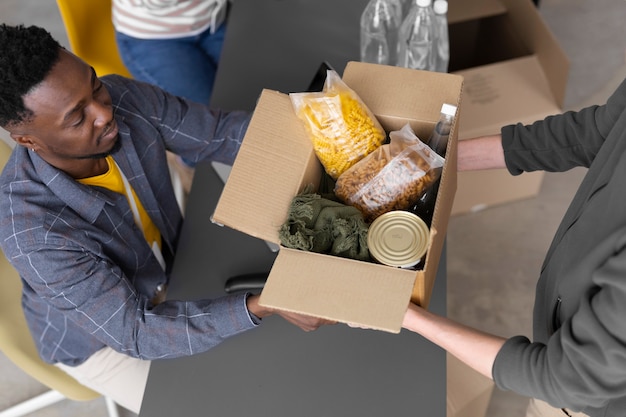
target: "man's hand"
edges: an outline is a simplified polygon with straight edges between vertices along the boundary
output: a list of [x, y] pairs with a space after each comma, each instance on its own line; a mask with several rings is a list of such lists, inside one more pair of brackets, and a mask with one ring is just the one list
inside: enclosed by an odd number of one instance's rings
[[283, 311], [276, 310], [274, 314], [277, 314], [287, 321], [299, 327], [303, 330], [308, 332], [315, 330], [323, 325], [336, 324], [335, 321], [328, 320], [300, 314]]
[[307, 332], [315, 330], [323, 325], [336, 324], [336, 322], [311, 316], [279, 310], [275, 310], [260, 306], [258, 303], [259, 295], [250, 295], [247, 300], [247, 307], [250, 312], [260, 318], [267, 317], [274, 314], [277, 314], [290, 323], [295, 325]]

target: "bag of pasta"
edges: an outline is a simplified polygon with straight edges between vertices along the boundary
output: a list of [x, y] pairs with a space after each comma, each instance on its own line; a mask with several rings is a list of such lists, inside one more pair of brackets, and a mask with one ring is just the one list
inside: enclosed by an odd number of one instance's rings
[[335, 71], [328, 70], [323, 92], [301, 93], [291, 93], [290, 97], [296, 114], [303, 122], [307, 131], [311, 137], [316, 155], [327, 173], [331, 178], [336, 179], [351, 166], [382, 145], [386, 137], [384, 131], [375, 117], [354, 91], [346, 85]]
[[366, 220], [371, 222], [377, 217], [389, 211], [396, 210], [405, 210], [432, 184], [438, 180], [445, 160], [428, 146], [417, 138], [410, 126], [406, 124], [401, 130], [390, 132], [391, 143], [382, 146], [345, 172], [337, 180], [334, 191], [337, 197], [346, 204], [354, 206], [362, 212]]

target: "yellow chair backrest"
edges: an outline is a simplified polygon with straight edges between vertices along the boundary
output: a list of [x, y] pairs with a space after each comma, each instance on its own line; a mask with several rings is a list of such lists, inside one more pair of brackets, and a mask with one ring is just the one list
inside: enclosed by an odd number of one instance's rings
[[[100, 397], [101, 395], [81, 385], [60, 369], [44, 362], [40, 358], [26, 322], [21, 304], [22, 290], [21, 278], [0, 250], [0, 351], [17, 366], [32, 377], [51, 388], [55, 389], [70, 399], [83, 401], [90, 400]], [[7, 144], [0, 140], [0, 171], [4, 166], [12, 151]]]
[[3, 171], [2, 170], [9, 158], [12, 151], [11, 147], [6, 143], [2, 140], [0, 138], [0, 171]]
[[12, 150], [10, 146], [1, 139], [0, 140], [0, 171], [2, 171], [12, 152]]
[[56, 0], [64, 24], [72, 52], [92, 66], [98, 76], [110, 74], [117, 74], [129, 77], [131, 76], [121, 59], [117, 47], [112, 19], [111, 6], [111, 0]]

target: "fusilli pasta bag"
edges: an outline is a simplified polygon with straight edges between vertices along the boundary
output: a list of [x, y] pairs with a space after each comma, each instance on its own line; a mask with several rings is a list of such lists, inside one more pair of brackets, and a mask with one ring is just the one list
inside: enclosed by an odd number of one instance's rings
[[336, 179], [349, 168], [383, 144], [386, 136], [379, 122], [354, 91], [346, 85], [335, 71], [328, 70], [325, 84], [322, 92], [304, 93], [291, 93], [290, 97], [296, 114], [303, 122], [312, 140], [315, 152], [322, 165], [329, 176]]

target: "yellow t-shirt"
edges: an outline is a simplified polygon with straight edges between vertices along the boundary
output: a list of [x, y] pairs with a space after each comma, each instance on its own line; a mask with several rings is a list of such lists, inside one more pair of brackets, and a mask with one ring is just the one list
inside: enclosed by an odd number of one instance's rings
[[[82, 184], [102, 187], [127, 196], [127, 200], [129, 197], [126, 192], [122, 175], [112, 157], [110, 155], [105, 158], [109, 167], [108, 171], [103, 174], [78, 180]], [[131, 186], [132, 197], [137, 207], [141, 223], [139, 226], [143, 228], [144, 237], [151, 247], [155, 242], [161, 249], [161, 239], [160, 232], [148, 215], [141, 202], [137, 197]], [[132, 206], [131, 202], [128, 203]]]

